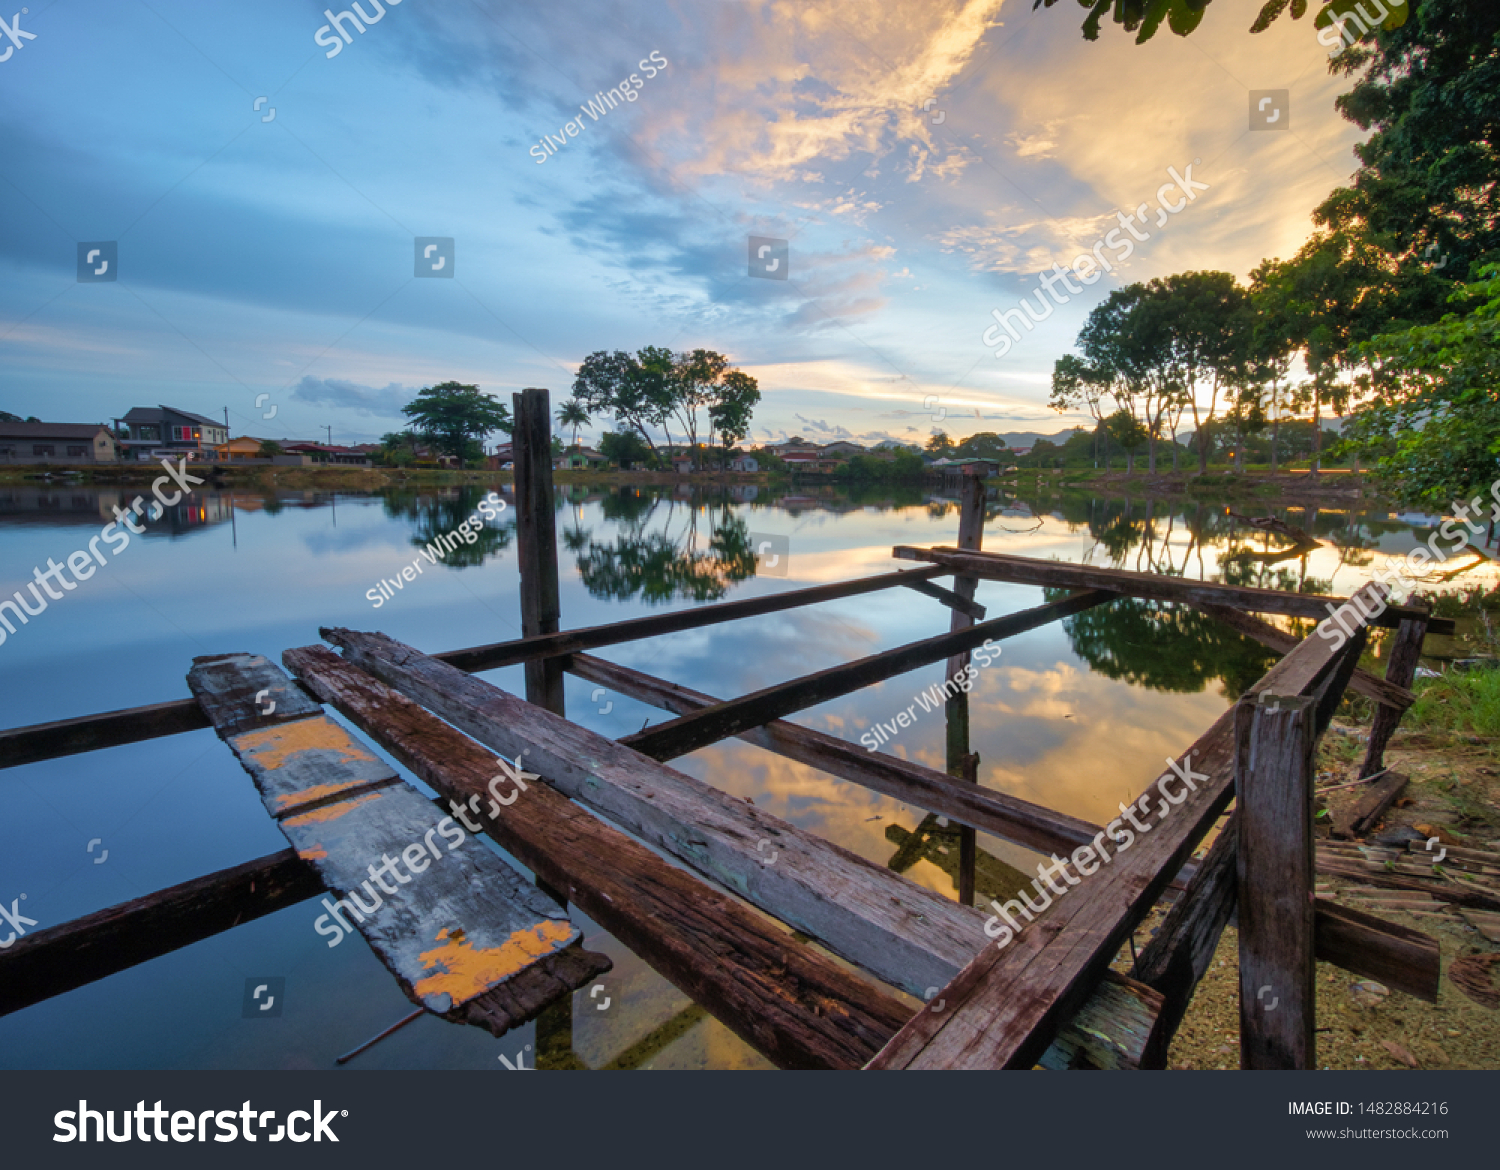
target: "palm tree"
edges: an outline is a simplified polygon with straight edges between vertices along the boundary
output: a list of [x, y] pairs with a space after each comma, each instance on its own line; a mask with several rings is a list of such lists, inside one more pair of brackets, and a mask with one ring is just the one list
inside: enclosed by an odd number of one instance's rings
[[570, 399], [561, 406], [556, 414], [559, 425], [566, 428], [571, 427], [573, 431], [573, 445], [578, 447], [578, 431], [581, 426], [586, 425], [591, 421], [589, 413], [576, 399]]

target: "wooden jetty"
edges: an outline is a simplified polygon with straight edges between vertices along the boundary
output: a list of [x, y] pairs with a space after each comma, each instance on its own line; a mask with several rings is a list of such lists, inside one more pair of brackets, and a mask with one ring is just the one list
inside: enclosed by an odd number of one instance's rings
[[[1158, 1068], [1229, 919], [1239, 913], [1243, 1066], [1315, 1068], [1312, 968], [1321, 959], [1430, 1000], [1437, 996], [1438, 948], [1427, 936], [1315, 897], [1314, 870], [1351, 861], [1313, 848], [1311, 754], [1347, 687], [1375, 700], [1378, 714], [1362, 776], [1380, 774], [1384, 747], [1406, 706], [1424, 634], [1453, 628], [1417, 606], [1387, 606], [1376, 584], [1342, 600], [993, 554], [983, 550], [985, 476], [964, 469], [957, 546], [892, 550], [920, 567], [573, 630], [561, 630], [547, 391], [515, 395], [516, 492], [523, 637], [429, 654], [376, 632], [322, 629], [327, 644], [287, 649], [281, 668], [252, 654], [219, 654], [194, 661], [188, 698], [0, 732], [0, 769], [212, 726], [244, 765], [288, 849], [19, 939], [0, 956], [0, 1014], [20, 1009], [292, 905], [322, 898], [319, 933], [358, 929], [418, 1010], [501, 1034], [527, 1020], [553, 1021], [537, 1052], [566, 1047], [571, 995], [608, 968], [608, 959], [583, 951], [566, 906], [574, 904], [694, 1001], [692, 1007], [610, 1065], [646, 1059], [707, 1012], [782, 1068]], [[1127, 850], [1116, 831], [982, 786], [962, 690], [948, 702], [945, 771], [873, 752], [785, 720], [811, 706], [934, 662], [956, 679], [973, 649], [1127, 597], [1199, 607], [1284, 657], [1159, 777], [1140, 777], [1167, 801]], [[906, 588], [950, 610], [946, 632], [725, 701], [595, 656], [608, 646], [894, 588]], [[733, 736], [926, 811], [918, 831], [889, 833], [898, 854], [882, 867], [671, 767], [669, 761]], [[993, 926], [1026, 875], [976, 848], [977, 830], [1080, 867], [1087, 896], [1058, 900], [997, 946]], [[566, 719], [562, 681], [565, 672], [663, 709], [671, 718], [614, 742]], [[973, 600], [983, 579], [1052, 588], [1052, 601], [994, 617]], [[1320, 618], [1343, 605], [1348, 636], [1294, 638], [1255, 614]], [[1399, 629], [1384, 679], [1356, 667], [1371, 624]], [[1111, 966], [1134, 929], [1162, 899], [1171, 909], [1126, 975]], [[902, 876], [922, 856], [950, 875], [958, 897], [949, 899]], [[525, 697], [508, 693], [479, 674], [524, 663]], [[482, 832], [530, 872], [514, 869], [472, 838]], [[393, 759], [439, 794], [435, 802], [399, 777]], [[328, 719], [323, 703], [340, 712], [369, 742]], [[1466, 906], [1494, 909], [1483, 893], [1465, 892]], [[1279, 1010], [1261, 1010], [1269, 987]]]

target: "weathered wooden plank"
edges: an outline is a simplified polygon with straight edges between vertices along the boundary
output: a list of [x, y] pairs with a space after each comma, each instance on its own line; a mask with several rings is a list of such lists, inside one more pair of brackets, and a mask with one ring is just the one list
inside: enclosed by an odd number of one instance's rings
[[[1386, 673], [1386, 682], [1409, 691], [1414, 681], [1428, 624], [1425, 619], [1403, 619], [1391, 646]], [[1360, 772], [1361, 777], [1374, 775], [1383, 769], [1383, 753], [1399, 723], [1404, 708], [1382, 704], [1377, 708], [1372, 724], [1366, 757]]]
[[[514, 444], [514, 481], [517, 516], [516, 525], [523, 635], [527, 637], [555, 634], [559, 629], [560, 611], [553, 483], [551, 469], [551, 422], [548, 390], [532, 388], [513, 395], [515, 415]], [[559, 715], [565, 714], [562, 663], [554, 659], [535, 658], [525, 661], [526, 699]]]
[[1438, 1002], [1441, 971], [1440, 947], [1436, 940], [1420, 932], [1365, 912], [1320, 898], [1316, 905], [1315, 931], [1317, 959], [1378, 981], [1387, 986], [1428, 1002]]
[[1161, 1024], [1162, 995], [1144, 984], [1107, 969], [1095, 994], [1090, 997], [1038, 1062], [1041, 1067], [1053, 1071], [1081, 1069], [1130, 1070], [1142, 1068], [1142, 1054], [1161, 1046], [1156, 1036]]
[[972, 600], [972, 596], [966, 597], [954, 591], [924, 580], [913, 580], [901, 583], [906, 587], [935, 599], [951, 609], [978, 620], [983, 620], [987, 612], [985, 608]]
[[[1249, 613], [1223, 606], [1201, 606], [1204, 612], [1239, 632], [1260, 642], [1268, 648], [1283, 655], [1294, 649], [1302, 640]], [[1348, 688], [1378, 703], [1404, 712], [1415, 701], [1416, 695], [1406, 686], [1397, 686], [1392, 682], [1362, 669], [1355, 669]]]
[[194, 658], [195, 698], [221, 737], [227, 738], [245, 731], [320, 715], [321, 707], [309, 697], [273, 663], [260, 655], [226, 654]]
[[[195, 694], [205, 696], [205, 710], [259, 789], [264, 803], [297, 853], [313, 865], [337, 901], [323, 900], [328, 913], [314, 927], [336, 945], [357, 928], [414, 1003], [438, 1014], [451, 1013], [581, 939], [581, 933], [554, 904], [466, 832], [452, 816], [436, 820], [428, 802], [367, 747], [313, 705], [313, 716], [235, 733], [243, 723], [236, 703], [222, 700], [264, 685], [273, 666], [258, 655], [220, 655], [196, 661], [187, 681]], [[516, 770], [500, 768], [490, 786], [491, 799], [504, 803], [518, 798]], [[504, 1030], [518, 1022], [492, 1000], [484, 1014], [492, 1021], [505, 1016]]]
[[1373, 781], [1356, 803], [1334, 814], [1332, 831], [1334, 836], [1345, 839], [1364, 836], [1377, 824], [1380, 818], [1405, 788], [1409, 779], [1404, 773], [1390, 772], [1379, 780]]
[[315, 869], [287, 849], [23, 936], [0, 954], [0, 1015], [7, 1014], [167, 954], [234, 927], [318, 896], [325, 889]]
[[[1128, 934], [1150, 908], [1232, 796], [1234, 752], [1232, 709], [1176, 761], [1178, 767], [1192, 770], [1193, 785], [1164, 772], [1153, 792], [1162, 799], [1154, 803], [1148, 790], [1130, 807], [1138, 816], [1157, 810], [1157, 819], [1122, 849], [1116, 839], [1109, 861], [1087, 887], [1087, 896], [1068, 900], [1063, 893], [1047, 913], [1026, 928], [1006, 935], [1001, 945], [985, 948], [943, 992], [951, 1007], [941, 1018], [915, 1016], [869, 1065], [873, 1068], [919, 1067], [1027, 1068], [1046, 1050], [1061, 1020], [1077, 1010]], [[1342, 650], [1314, 634], [1247, 692], [1311, 693], [1340, 666], [1340, 655], [1360, 652], [1363, 626]], [[1370, 586], [1360, 600], [1372, 605], [1376, 594]], [[1097, 853], [1082, 864], [1099, 864]], [[1167, 803], [1175, 791], [1179, 803]]]
[[1091, 591], [890, 650], [777, 685], [685, 715], [620, 740], [649, 758], [665, 761], [771, 721], [994, 640], [1008, 638], [1115, 599], [1106, 591]]
[[511, 665], [540, 657], [569, 654], [724, 622], [887, 589], [914, 581], [949, 575], [947, 569], [936, 567], [888, 573], [869, 577], [647, 616], [604, 625], [455, 650], [433, 656], [464, 671], [475, 672]]
[[[1347, 599], [1243, 586], [1234, 586], [1152, 574], [984, 552], [966, 552], [950, 547], [921, 548], [898, 545], [892, 552], [897, 558], [935, 563], [954, 571], [987, 579], [1024, 584], [1082, 589], [1106, 589], [1136, 597], [1188, 603], [1198, 607], [1216, 605], [1323, 620], [1329, 616], [1328, 606], [1341, 607]], [[1394, 628], [1402, 619], [1425, 617], [1425, 611], [1391, 605], [1369, 624]], [[1457, 629], [1452, 619], [1427, 618], [1429, 632], [1451, 634]]]
[[[961, 783], [934, 769], [881, 752], [871, 752], [824, 733], [778, 719], [760, 727], [743, 730], [738, 738], [918, 807], [1045, 853], [1069, 851], [1092, 840], [1100, 828], [1088, 822], [1000, 792]], [[638, 700], [681, 714], [719, 704], [719, 699], [589, 655], [572, 655], [569, 670], [578, 676]]]
[[940, 986], [983, 944], [982, 917], [750, 804], [676, 771], [382, 635], [327, 629], [323, 634], [360, 666], [497, 752], [510, 756], [524, 755], [528, 769], [538, 771], [561, 792], [591, 808], [882, 979], [919, 997], [931, 986]]
[[1239, 704], [1236, 714], [1236, 795], [1241, 1068], [1250, 1069], [1309, 1069], [1315, 1067], [1315, 966], [1312, 819], [1316, 699], [1264, 691], [1253, 701]]
[[12, 767], [206, 728], [211, 725], [196, 700], [185, 698], [165, 702], [0, 731], [0, 769]]
[[[796, 940], [736, 899], [708, 886], [606, 824], [547, 785], [535, 784], [499, 818], [480, 818], [481, 829], [525, 865], [565, 893], [570, 900], [686, 994], [778, 1065], [797, 1068], [846, 1068], [861, 1065], [911, 1013], [902, 1003]], [[321, 646], [289, 650], [283, 659], [321, 699], [335, 706], [447, 799], [463, 807], [479, 807], [495, 768], [491, 754], [432, 714]]]

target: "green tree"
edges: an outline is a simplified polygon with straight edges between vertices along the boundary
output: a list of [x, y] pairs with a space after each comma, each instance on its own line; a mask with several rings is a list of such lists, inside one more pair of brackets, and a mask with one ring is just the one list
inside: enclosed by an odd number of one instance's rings
[[1448, 314], [1441, 321], [1378, 336], [1357, 350], [1373, 364], [1367, 382], [1375, 398], [1355, 413], [1341, 447], [1373, 461], [1373, 473], [1381, 487], [1409, 501], [1441, 509], [1480, 495], [1489, 509], [1493, 485], [1500, 477], [1500, 268], [1491, 265], [1482, 272], [1483, 279], [1454, 293], [1453, 302], [1461, 311]]
[[1137, 418], [1127, 409], [1123, 407], [1104, 421], [1110, 437], [1125, 453], [1127, 458], [1127, 473], [1133, 473], [1135, 451], [1147, 442], [1147, 435], [1145, 429]]
[[659, 457], [649, 427], [664, 427], [671, 409], [671, 356], [669, 351], [654, 347], [644, 347], [636, 356], [620, 351], [598, 351], [587, 356], [581, 364], [572, 389], [575, 400], [592, 413], [607, 413], [619, 424], [633, 428], [650, 449], [654, 458]]
[[732, 448], [749, 436], [754, 406], [759, 402], [761, 397], [756, 379], [740, 370], [732, 369], [724, 373], [719, 384], [717, 396], [708, 408], [711, 441], [717, 431], [722, 452], [721, 464]]
[[1109, 465], [1108, 433], [1103, 423], [1109, 412], [1106, 404], [1112, 380], [1107, 373], [1097, 370], [1076, 355], [1067, 354], [1055, 361], [1049, 407], [1060, 412], [1076, 412], [1082, 407], [1094, 418], [1095, 458], [1096, 466], [1098, 459], [1098, 438], [1105, 440], [1104, 458], [1107, 471]]
[[600, 453], [607, 459], [625, 470], [631, 470], [636, 464], [645, 462], [651, 455], [651, 450], [634, 432], [604, 432], [599, 447]]
[[925, 445], [925, 450], [928, 454], [938, 458], [944, 457], [954, 449], [954, 444], [944, 430], [935, 430]]
[[271, 459], [282, 454], [283, 450], [282, 445], [273, 440], [265, 440], [261, 442], [257, 451], [257, 457], [264, 459]]
[[477, 386], [448, 381], [421, 390], [416, 399], [401, 408], [427, 441], [443, 453], [465, 461], [471, 457], [474, 443], [482, 444], [484, 437], [497, 430], [511, 435], [514, 426], [509, 409], [489, 395], [482, 393]]
[[557, 419], [561, 427], [573, 429], [573, 446], [578, 446], [578, 432], [580, 428], [590, 422], [590, 415], [585, 407], [575, 399], [570, 399], [561, 406], [557, 412]]

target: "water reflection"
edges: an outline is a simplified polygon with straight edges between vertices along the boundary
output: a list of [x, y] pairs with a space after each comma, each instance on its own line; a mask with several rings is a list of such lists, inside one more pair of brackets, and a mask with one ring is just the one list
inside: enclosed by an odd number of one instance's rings
[[[389, 492], [382, 497], [387, 517], [408, 523], [411, 531], [408, 542], [414, 547], [429, 551], [451, 569], [479, 566], [510, 547], [514, 539], [516, 523], [512, 497], [505, 494], [506, 507], [496, 520], [490, 521], [479, 515], [478, 506], [487, 493], [485, 488], [465, 486], [428, 494], [407, 490]], [[457, 535], [463, 525], [468, 525], [469, 537]], [[456, 539], [439, 544], [439, 539], [451, 535]], [[478, 518], [480, 525], [476, 531], [470, 520]]]

